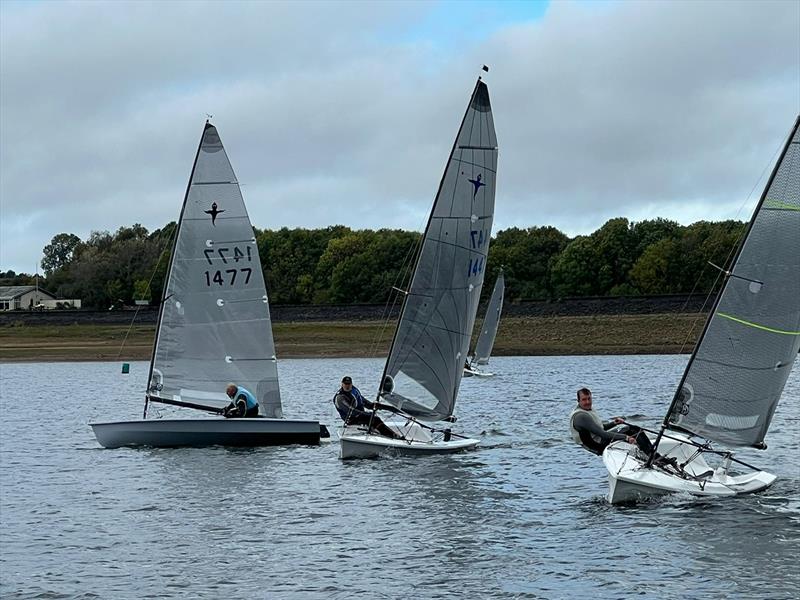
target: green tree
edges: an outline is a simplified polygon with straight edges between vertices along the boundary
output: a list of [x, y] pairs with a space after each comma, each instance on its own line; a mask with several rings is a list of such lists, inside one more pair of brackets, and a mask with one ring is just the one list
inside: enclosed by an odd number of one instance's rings
[[649, 246], [666, 238], [674, 238], [680, 236], [681, 227], [677, 222], [661, 218], [656, 219], [640, 221], [631, 224], [631, 234], [633, 235], [636, 245], [634, 255], [634, 261], [639, 258]]
[[149, 303], [151, 300], [151, 292], [150, 287], [146, 279], [139, 279], [134, 282], [134, 300], [145, 300]]
[[744, 231], [745, 224], [735, 221], [727, 221], [715, 223], [701, 221], [682, 228], [676, 238], [666, 238], [648, 247], [631, 269], [631, 278], [643, 293], [650, 294], [673, 293], [710, 293], [715, 285], [721, 281], [719, 269], [711, 266], [710, 262], [722, 268], [727, 268]]
[[506, 296], [509, 300], [530, 299], [551, 299], [554, 295], [552, 280], [552, 268], [557, 258], [569, 242], [569, 238], [555, 227], [533, 227], [526, 229], [520, 229], [515, 227], [498, 232], [491, 244], [483, 294], [487, 296], [491, 293], [494, 281], [500, 268], [504, 269], [506, 285]]
[[52, 238], [51, 242], [43, 248], [43, 256], [41, 264], [44, 274], [48, 276], [60, 269], [66, 268], [73, 259], [76, 248], [81, 244], [80, 238], [74, 234], [60, 233]]
[[310, 303], [316, 291], [315, 275], [320, 258], [326, 250], [330, 241], [350, 233], [349, 228], [340, 225], [321, 229], [293, 229], [283, 228], [278, 231], [265, 230], [257, 233], [256, 237], [261, 261], [271, 302], [277, 304], [295, 304]]
[[599, 257], [592, 239], [586, 236], [579, 236], [571, 241], [555, 261], [552, 270], [552, 283], [555, 294], [559, 297], [572, 296], [596, 295], [600, 293], [599, 272]]
[[414, 258], [414, 250], [420, 237], [416, 232], [383, 229], [376, 231], [365, 230], [352, 232], [342, 237], [331, 240], [319, 261], [316, 272], [317, 290], [314, 302], [329, 303], [381, 303], [386, 301], [393, 287], [407, 287]]

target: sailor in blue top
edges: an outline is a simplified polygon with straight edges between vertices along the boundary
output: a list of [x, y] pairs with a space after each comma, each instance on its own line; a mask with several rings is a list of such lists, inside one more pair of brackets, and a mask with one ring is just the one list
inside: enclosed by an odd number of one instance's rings
[[226, 387], [226, 394], [231, 399], [231, 403], [223, 409], [223, 415], [227, 418], [256, 418], [259, 416], [258, 403], [254, 395], [244, 387], [231, 383]]
[[352, 383], [351, 377], [345, 376], [342, 380], [342, 385], [334, 397], [333, 401], [337, 411], [346, 425], [367, 425], [371, 431], [375, 430], [382, 435], [394, 439], [403, 439], [394, 430], [389, 427], [371, 410], [366, 410], [381, 408], [381, 405], [366, 400]]

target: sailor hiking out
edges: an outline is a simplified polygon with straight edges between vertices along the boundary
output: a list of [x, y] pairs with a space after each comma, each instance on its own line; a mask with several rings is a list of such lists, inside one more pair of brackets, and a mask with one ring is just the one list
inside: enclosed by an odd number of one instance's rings
[[636, 445], [649, 457], [654, 450], [652, 444], [643, 431], [636, 426], [626, 425], [622, 417], [615, 417], [605, 423], [592, 408], [592, 392], [586, 388], [581, 388], [577, 393], [577, 405], [570, 415], [570, 431], [572, 438], [575, 442], [594, 454], [601, 455], [607, 446], [614, 441], [621, 440]]

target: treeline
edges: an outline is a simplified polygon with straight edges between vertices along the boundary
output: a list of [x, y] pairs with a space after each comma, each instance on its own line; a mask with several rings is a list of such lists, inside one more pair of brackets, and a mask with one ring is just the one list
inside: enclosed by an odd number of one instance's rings
[[[736, 221], [698, 222], [686, 227], [662, 218], [636, 222], [616, 217], [590, 235], [571, 238], [554, 227], [511, 228], [498, 232], [491, 242], [486, 275], [487, 282], [493, 281], [502, 265], [505, 273], [507, 300], [554, 300], [562, 297], [680, 293], [708, 293], [720, 272], [708, 263], [726, 266], [744, 230], [744, 224]], [[319, 229], [254, 230], [272, 304], [383, 303], [394, 287], [406, 287], [420, 240], [420, 233], [397, 230], [353, 230], [342, 225]], [[160, 301], [175, 230], [175, 222], [152, 232], [137, 224], [114, 232], [93, 232], [87, 241], [68, 233], [57, 234], [43, 250], [42, 267], [47, 278], [38, 284], [61, 298], [81, 298], [85, 308], [103, 308], [116, 304], [132, 304], [134, 300]], [[29, 275], [0, 272], [0, 284], [20, 284]], [[492, 284], [485, 285], [484, 294], [490, 293]]]

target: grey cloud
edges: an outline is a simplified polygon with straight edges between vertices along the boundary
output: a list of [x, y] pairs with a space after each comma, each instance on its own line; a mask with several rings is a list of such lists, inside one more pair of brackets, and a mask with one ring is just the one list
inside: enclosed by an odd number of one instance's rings
[[176, 219], [206, 111], [214, 114], [256, 227], [330, 226], [422, 228], [480, 63], [493, 65], [489, 76], [500, 150], [496, 227], [554, 224], [571, 234], [593, 230], [609, 217], [624, 215], [636, 219], [664, 216], [686, 221], [734, 217], [800, 108], [800, 6], [796, 3], [623, 3], [598, 9], [558, 1], [541, 21], [497, 29], [487, 37], [450, 45], [396, 34], [413, 28], [425, 11], [424, 4], [244, 3], [72, 4], [47, 3], [0, 11], [0, 154], [2, 158], [0, 268], [30, 271], [50, 237], [64, 230], [86, 238], [91, 230], [112, 229], [138, 221], [152, 229]]

